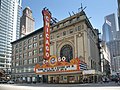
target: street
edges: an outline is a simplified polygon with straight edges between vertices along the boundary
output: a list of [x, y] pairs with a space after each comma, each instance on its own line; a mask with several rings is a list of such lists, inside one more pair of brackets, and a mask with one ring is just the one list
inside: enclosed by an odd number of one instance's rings
[[43, 88], [46, 89], [53, 90], [57, 90], [55, 89], [59, 90], [63, 88], [63, 89], [67, 89], [71, 90], [76, 89], [74, 88], [88, 90], [88, 88], [92, 90], [97, 90], [95, 89], [100, 90], [120, 90], [120, 85], [117, 84], [113, 82], [109, 82], [111, 83], [101, 83], [103, 84], [99, 83], [95, 83], [83, 84], [45, 84], [41, 83], [33, 84], [0, 84], [0, 90], [39, 90]]

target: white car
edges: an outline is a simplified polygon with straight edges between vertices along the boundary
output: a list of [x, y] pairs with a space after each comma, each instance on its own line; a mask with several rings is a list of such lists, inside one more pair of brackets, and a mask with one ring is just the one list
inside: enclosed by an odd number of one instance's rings
[[10, 84], [14, 84], [14, 81], [11, 81], [11, 80], [6, 83]]

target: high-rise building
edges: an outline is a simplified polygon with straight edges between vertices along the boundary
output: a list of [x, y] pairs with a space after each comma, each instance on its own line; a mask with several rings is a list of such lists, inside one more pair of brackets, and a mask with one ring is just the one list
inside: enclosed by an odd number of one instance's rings
[[105, 17], [105, 21], [102, 28], [103, 32], [103, 37], [102, 37], [104, 41], [108, 42], [114, 40], [116, 40], [116, 25], [115, 14], [113, 14], [115, 13], [111, 14]]
[[30, 8], [28, 7], [27, 7], [23, 10], [23, 14], [20, 20], [20, 37], [22, 37], [34, 31], [34, 18], [32, 16], [32, 12]]
[[107, 75], [107, 76], [111, 74], [111, 65], [110, 52], [107, 46], [105, 41], [103, 41], [100, 43], [101, 49], [100, 48], [101, 54], [100, 52], [101, 56], [100, 54], [101, 58], [101, 71], [105, 74], [103, 75]]
[[11, 63], [11, 59], [12, 49], [11, 42], [14, 41], [19, 38], [20, 21], [20, 17], [21, 1], [23, 0], [0, 0], [0, 69], [4, 69], [7, 72], [11, 71], [10, 70]]
[[120, 29], [120, 0], [118, 0], [118, 21], [119, 31]]
[[119, 72], [120, 74], [120, 40], [113, 40], [115, 41], [111, 41], [107, 43], [108, 46], [110, 50], [111, 59], [111, 63], [112, 71], [114, 74], [115, 72], [118, 73]]

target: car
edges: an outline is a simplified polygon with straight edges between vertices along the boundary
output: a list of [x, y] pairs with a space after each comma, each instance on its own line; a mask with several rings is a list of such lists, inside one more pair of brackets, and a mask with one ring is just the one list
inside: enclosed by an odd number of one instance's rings
[[10, 84], [14, 84], [14, 81], [11, 80], [6, 83]]
[[3, 84], [8, 82], [4, 80], [3, 80], [1, 82], [0, 80], [0, 84]]

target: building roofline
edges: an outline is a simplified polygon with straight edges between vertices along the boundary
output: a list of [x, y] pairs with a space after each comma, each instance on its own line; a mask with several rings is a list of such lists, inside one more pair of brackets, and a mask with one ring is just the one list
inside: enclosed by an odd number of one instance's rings
[[35, 34], [39, 32], [43, 32], [43, 27], [40, 28], [34, 31], [29, 34], [22, 37], [10, 43], [12, 44], [22, 40]]

